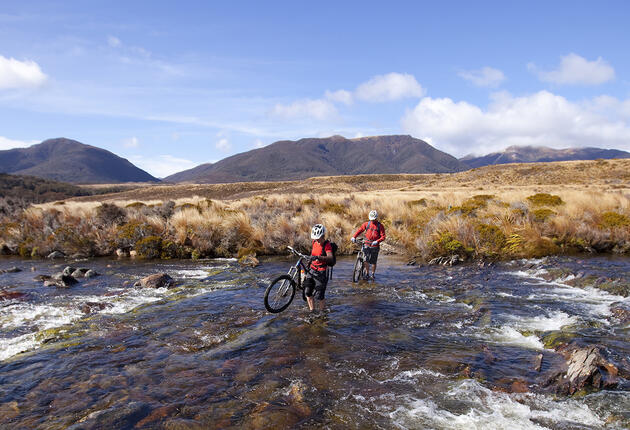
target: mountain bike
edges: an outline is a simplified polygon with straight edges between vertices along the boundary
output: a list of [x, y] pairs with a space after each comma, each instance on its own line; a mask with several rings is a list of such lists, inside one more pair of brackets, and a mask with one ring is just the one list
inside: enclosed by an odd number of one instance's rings
[[264, 304], [266, 309], [272, 313], [279, 313], [286, 309], [292, 301], [296, 292], [296, 288], [301, 291], [303, 300], [306, 300], [303, 282], [310, 263], [315, 257], [305, 255], [288, 246], [289, 251], [298, 257], [297, 261], [289, 270], [287, 274], [279, 276], [273, 280], [267, 288], [264, 295]]
[[367, 259], [364, 251], [365, 247], [364, 239], [357, 239], [355, 243], [362, 245], [358, 252], [356, 261], [354, 266], [352, 280], [353, 282], [357, 282], [362, 279], [366, 280], [370, 278], [369, 277], [367, 265], [366, 261]]

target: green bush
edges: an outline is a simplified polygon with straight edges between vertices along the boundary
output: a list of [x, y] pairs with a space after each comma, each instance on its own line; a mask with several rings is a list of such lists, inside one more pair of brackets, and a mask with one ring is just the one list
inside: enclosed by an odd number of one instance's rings
[[126, 208], [135, 209], [140, 209], [146, 206], [143, 202], [134, 202], [129, 204], [128, 205], [127, 203]]
[[480, 251], [483, 253], [493, 255], [498, 253], [506, 245], [506, 237], [502, 230], [498, 226], [489, 224], [479, 224], [475, 227], [478, 234], [480, 247]]
[[542, 222], [546, 221], [548, 218], [556, 214], [557, 213], [552, 210], [547, 208], [538, 208], [540, 209], [536, 209], [531, 212], [535, 221]]
[[531, 204], [535, 206], [558, 206], [564, 203], [560, 197], [556, 195], [552, 195], [547, 193], [537, 193], [537, 194], [527, 197]]
[[314, 199], [309, 198], [302, 201], [302, 205], [314, 205], [316, 203]]
[[481, 209], [487, 207], [487, 202], [496, 196], [490, 195], [476, 195], [462, 202], [461, 206], [454, 206], [449, 209], [449, 213], [460, 212], [464, 215], [472, 215], [476, 210]]
[[134, 248], [140, 257], [145, 258], [151, 259], [160, 258], [162, 251], [162, 239], [158, 236], [149, 236], [137, 241]]
[[425, 198], [421, 198], [421, 199], [409, 201], [406, 203], [408, 207], [412, 208], [417, 206], [421, 206], [426, 207], [427, 205], [427, 201]]
[[339, 215], [343, 215], [347, 213], [347, 209], [344, 205], [336, 203], [328, 202], [322, 207], [322, 212], [331, 212]]
[[630, 226], [630, 218], [624, 214], [620, 214], [616, 212], [609, 211], [602, 214], [600, 223], [600, 227], [604, 228], [609, 229], [620, 227]]
[[439, 255], [471, 254], [473, 250], [464, 246], [462, 242], [458, 240], [449, 232], [440, 232], [438, 238], [438, 239], [432, 242], [431, 245], [434, 254]]
[[118, 228], [117, 235], [117, 246], [124, 248], [127, 247], [134, 247], [136, 243], [146, 237], [156, 235], [154, 228], [149, 224], [138, 221], [133, 221], [122, 225]]

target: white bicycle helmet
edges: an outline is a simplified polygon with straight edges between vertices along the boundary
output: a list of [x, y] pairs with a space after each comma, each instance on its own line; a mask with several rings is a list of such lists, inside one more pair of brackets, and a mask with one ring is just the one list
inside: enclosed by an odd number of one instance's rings
[[324, 236], [326, 232], [326, 228], [321, 224], [317, 224], [312, 227], [311, 234], [311, 239], [315, 240], [319, 239]]
[[376, 210], [371, 210], [369, 213], [369, 220], [376, 220], [378, 218], [378, 214]]

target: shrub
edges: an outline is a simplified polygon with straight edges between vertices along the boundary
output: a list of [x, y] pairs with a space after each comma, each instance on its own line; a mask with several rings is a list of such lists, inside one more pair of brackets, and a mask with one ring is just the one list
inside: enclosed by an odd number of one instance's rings
[[142, 202], [134, 202], [129, 204], [128, 205], [127, 203], [126, 208], [135, 209], [140, 209], [146, 207], [146, 205]]
[[96, 218], [99, 223], [103, 225], [115, 224], [116, 225], [121, 225], [125, 222], [126, 218], [126, 211], [114, 204], [108, 203], [103, 203], [96, 208]]
[[175, 205], [174, 209], [181, 210], [192, 209], [196, 209], [200, 213], [202, 212], [201, 208], [197, 205], [190, 203], [183, 203], [182, 205], [176, 206]]
[[158, 236], [148, 236], [136, 242], [134, 249], [137, 251], [139, 256], [145, 258], [151, 259], [160, 258], [162, 249], [162, 239]]
[[503, 232], [498, 226], [487, 224], [478, 224], [475, 229], [478, 234], [481, 251], [484, 253], [493, 255], [497, 253], [505, 246], [506, 240], [505, 234]]
[[421, 198], [421, 199], [409, 201], [406, 203], [408, 207], [412, 208], [417, 206], [421, 206], [425, 207], [427, 206], [427, 202], [425, 198]]
[[302, 205], [314, 205], [316, 203], [314, 199], [310, 198], [302, 201]]
[[509, 236], [506, 240], [504, 249], [509, 253], [514, 255], [522, 252], [524, 240], [523, 237], [518, 234], [514, 233]]
[[119, 227], [117, 233], [117, 245], [120, 247], [127, 248], [134, 247], [137, 242], [148, 236], [155, 236], [155, 229], [149, 224], [138, 221], [132, 221]]
[[553, 210], [546, 208], [540, 208], [532, 211], [532, 215], [534, 220], [539, 222], [543, 222], [545, 221], [550, 217], [557, 214]]
[[620, 227], [630, 226], [630, 218], [624, 215], [625, 214], [620, 214], [616, 212], [609, 211], [602, 214], [600, 223], [599, 224], [601, 228], [610, 229]]
[[347, 209], [346, 207], [342, 205], [337, 203], [327, 202], [322, 208], [323, 213], [324, 212], [331, 212], [339, 215], [343, 215], [347, 213]]
[[434, 254], [439, 255], [445, 255], [464, 254], [471, 253], [473, 250], [464, 246], [462, 242], [456, 239], [451, 232], [441, 232], [436, 240], [431, 243], [431, 246]]
[[537, 194], [527, 197], [531, 204], [535, 206], [558, 206], [564, 203], [560, 197], [556, 195], [552, 195], [547, 193], [537, 193]]

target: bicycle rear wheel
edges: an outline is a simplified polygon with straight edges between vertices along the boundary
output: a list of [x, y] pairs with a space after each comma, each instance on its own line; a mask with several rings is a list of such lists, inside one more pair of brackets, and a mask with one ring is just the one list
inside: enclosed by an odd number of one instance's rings
[[295, 293], [295, 283], [289, 275], [281, 275], [273, 280], [267, 288], [264, 297], [264, 305], [267, 310], [272, 313], [277, 313], [281, 312], [287, 308], [293, 300]]
[[361, 258], [357, 258], [354, 267], [352, 279], [353, 282], [357, 282], [362, 278], [364, 270], [364, 263], [362, 259]]

